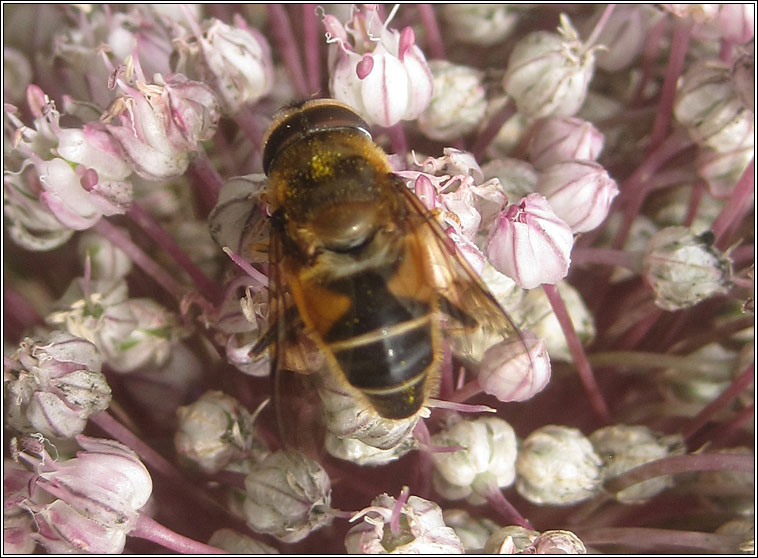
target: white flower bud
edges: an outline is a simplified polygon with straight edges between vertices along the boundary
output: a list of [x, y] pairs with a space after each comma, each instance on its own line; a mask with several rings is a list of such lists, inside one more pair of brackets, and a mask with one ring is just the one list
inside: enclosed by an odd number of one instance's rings
[[73, 234], [74, 230], [62, 224], [38, 198], [37, 192], [33, 192], [30, 188], [30, 182], [27, 178], [34, 172], [33, 167], [27, 167], [16, 173], [8, 170], [4, 170], [3, 209], [7, 231], [15, 243], [25, 249], [35, 251], [45, 251], [54, 249], [66, 243]]
[[539, 175], [536, 191], [546, 197], [557, 216], [569, 225], [573, 233], [587, 232], [599, 226], [608, 215], [611, 203], [619, 191], [616, 183], [602, 166], [592, 161], [574, 160], [557, 163], [541, 171]]
[[5, 369], [4, 381], [6, 418], [8, 425], [22, 432], [40, 432], [46, 436], [69, 438], [81, 433], [84, 429], [90, 416], [108, 408], [111, 400], [111, 390], [101, 370], [102, 358], [95, 345], [84, 339], [59, 331], [54, 331], [41, 340], [25, 338]]
[[514, 525], [508, 525], [500, 528], [493, 532], [487, 541], [483, 551], [487, 554], [514, 554], [522, 552], [530, 548], [538, 536], [539, 532]]
[[596, 160], [602, 150], [604, 142], [604, 136], [590, 122], [572, 117], [553, 116], [536, 122], [534, 126], [535, 131], [529, 146], [529, 157], [535, 168], [539, 170], [544, 170], [556, 163], [580, 159], [592, 161]]
[[489, 261], [496, 269], [511, 278], [522, 288], [530, 289], [546, 283], [551, 284], [557, 283], [567, 275], [570, 262], [570, 255], [573, 244], [573, 235], [569, 226], [556, 215], [545, 198], [539, 194], [530, 194], [501, 213], [497, 226], [491, 231], [486, 250]]
[[585, 100], [588, 87], [594, 72], [594, 52], [596, 47], [587, 48], [581, 41], [577, 33], [566, 16], [561, 14], [560, 34], [541, 31], [530, 33], [516, 44], [510, 55], [504, 81], [505, 90], [514, 100], [519, 112], [534, 118], [556, 115], [573, 116], [581, 107]]
[[447, 428], [431, 437], [432, 443], [436, 446], [459, 446], [461, 450], [453, 452], [436, 452], [431, 454], [435, 467], [435, 471], [450, 485], [466, 488], [464, 498], [476, 493], [479, 503], [494, 489], [509, 487], [515, 479], [515, 465], [517, 450], [517, 440], [512, 428], [505, 420], [495, 417], [484, 417], [479, 419], [469, 420], [454, 419]]
[[406, 438], [400, 443], [393, 448], [385, 449], [380, 449], [366, 444], [355, 438], [338, 438], [331, 433], [327, 433], [325, 444], [326, 451], [334, 457], [348, 461], [363, 466], [378, 466], [386, 464], [396, 460], [403, 456], [416, 447], [414, 439], [410, 437]]
[[563, 426], [547, 425], [533, 432], [525, 439], [520, 449], [516, 463], [517, 473], [516, 488], [520, 495], [535, 504], [570, 505], [587, 499], [595, 495], [600, 489], [602, 460], [594, 451], [590, 442], [579, 430]]
[[494, 531], [498, 530], [498, 525], [493, 521], [485, 517], [480, 518], [476, 518], [470, 515], [468, 511], [461, 509], [447, 509], [443, 511], [443, 517], [445, 524], [451, 527], [459, 538], [467, 553], [481, 553], [483, 550], [488, 539]]
[[228, 528], [223, 528], [215, 531], [207, 542], [211, 546], [225, 550], [231, 554], [243, 555], [258, 554], [279, 554], [278, 550], [266, 544]]
[[442, 4], [442, 16], [448, 24], [454, 38], [465, 43], [487, 46], [503, 41], [511, 34], [518, 20], [518, 14], [512, 6], [497, 4], [478, 4], [463, 3], [459, 4]]
[[[345, 547], [350, 554], [449, 554], [453, 553], [460, 554], [464, 552], [463, 546], [452, 528], [445, 525], [441, 509], [436, 503], [411, 495], [398, 511], [395, 500], [386, 494], [382, 494], [373, 500], [371, 506], [355, 514], [351, 521], [363, 518], [362, 522], [350, 529], [345, 538]], [[398, 532], [394, 532], [390, 524], [395, 513], [400, 513], [399, 524], [400, 528]]]
[[[619, 4], [614, 9], [595, 42], [605, 48], [598, 49], [597, 58], [597, 68], [610, 72], [617, 72], [629, 67], [637, 56], [641, 53], [644, 46], [647, 34], [647, 18], [644, 12], [646, 7], [641, 5], [627, 4]], [[588, 34], [597, 23], [603, 11], [604, 6], [596, 10], [596, 16], [587, 21], [587, 25], [581, 26], [580, 30], [586, 30]]]
[[737, 95], [744, 107], [754, 112], [755, 102], [755, 69], [754, 52], [750, 50], [737, 57], [732, 66], [732, 72], [731, 77]]
[[433, 76], [433, 94], [430, 104], [418, 119], [419, 128], [428, 137], [437, 140], [453, 140], [463, 137], [476, 129], [484, 117], [487, 106], [481, 72], [476, 69], [442, 60], [435, 60], [428, 63]]
[[477, 380], [483, 391], [504, 402], [528, 400], [546, 387], [550, 379], [551, 373], [550, 359], [543, 340], [536, 337], [532, 332], [522, 330], [521, 335], [516, 335], [487, 349], [482, 359]]
[[[618, 476], [635, 467], [670, 455], [683, 453], [685, 447], [681, 436], [677, 435], [663, 437], [655, 434], [648, 428], [644, 426], [613, 425], [596, 430], [589, 438], [596, 452], [604, 461], [602, 475], [604, 480]], [[674, 479], [669, 475], [663, 475], [634, 485], [613, 495], [622, 503], [640, 502], [650, 498], [674, 484]]]
[[263, 462], [254, 466], [245, 480], [246, 496], [244, 503], [244, 511], [246, 519], [251, 528], [257, 532], [269, 534], [284, 542], [291, 543], [302, 540], [311, 532], [330, 524], [332, 520], [330, 513], [331, 487], [328, 475], [318, 463], [299, 453], [278, 451], [265, 458]]
[[174, 443], [178, 454], [194, 463], [206, 473], [215, 473], [225, 468], [231, 461], [246, 457], [253, 445], [253, 431], [252, 416], [236, 399], [219, 391], [205, 392], [195, 403], [177, 409], [178, 425], [174, 438]]
[[707, 182], [709, 191], [713, 196], [719, 199], [727, 199], [733, 191], [735, 186], [754, 157], [755, 150], [751, 144], [732, 151], [717, 151], [707, 148], [701, 148], [696, 156], [695, 163], [698, 175]]
[[709, 297], [726, 293], [730, 287], [731, 260], [712, 246], [712, 234], [708, 232], [695, 236], [687, 227], [668, 227], [658, 232], [651, 238], [643, 260], [644, 277], [655, 293], [655, 304], [662, 308], [670, 311], [690, 307]]
[[535, 169], [530, 163], [518, 159], [508, 158], [492, 159], [482, 166], [482, 171], [487, 179], [497, 178], [502, 186], [508, 200], [513, 200], [520, 199], [531, 193], [534, 193], [538, 178], [538, 174]]
[[532, 545], [533, 550], [527, 553], [542, 554], [549, 554], [553, 555], [560, 554], [586, 554], [587, 550], [583, 542], [572, 532], [563, 530], [550, 530], [542, 533], [535, 539]]
[[731, 68], [719, 60], [707, 60], [696, 61], [681, 78], [677, 92], [674, 107], [674, 114], [678, 122], [687, 128], [691, 138], [700, 145], [709, 147], [720, 152], [730, 151], [743, 147], [754, 145], [754, 125], [755, 117], [752, 111], [746, 108], [736, 92], [731, 77]]
[[226, 115], [235, 115], [246, 103], [254, 103], [269, 92], [273, 85], [273, 65], [269, 47], [264, 37], [257, 30], [248, 27], [239, 19], [233, 27], [217, 19], [206, 20], [203, 35], [197, 39], [197, 43], [180, 44], [177, 52], [179, 56], [174, 69], [192, 78], [210, 84], [219, 97], [222, 109]]

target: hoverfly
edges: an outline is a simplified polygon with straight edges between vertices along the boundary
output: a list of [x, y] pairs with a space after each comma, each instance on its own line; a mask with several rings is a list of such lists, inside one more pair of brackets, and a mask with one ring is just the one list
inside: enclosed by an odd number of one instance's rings
[[393, 171], [383, 150], [373, 142], [367, 123], [347, 105], [323, 98], [283, 110], [269, 129], [264, 140], [263, 167], [269, 181], [267, 200], [271, 208], [269, 252], [270, 329], [253, 350], [258, 353], [272, 345], [272, 374], [303, 358], [290, 354], [298, 350], [297, 339], [304, 337], [323, 354], [326, 371], [384, 419], [404, 419], [414, 416], [438, 390], [444, 338], [460, 337], [480, 327], [496, 334], [500, 339], [517, 333], [510, 319], [455, 248], [434, 217]]

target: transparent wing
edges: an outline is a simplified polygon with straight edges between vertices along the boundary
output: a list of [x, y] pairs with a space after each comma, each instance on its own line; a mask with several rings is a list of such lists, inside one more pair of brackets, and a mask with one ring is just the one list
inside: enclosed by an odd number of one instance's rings
[[286, 260], [282, 247], [281, 229], [274, 223], [271, 228], [269, 244], [269, 327], [253, 348], [254, 352], [270, 351], [271, 369], [270, 379], [277, 424], [281, 441], [285, 447], [301, 450], [311, 455], [322, 453], [324, 432], [320, 403], [310, 372], [314, 371], [313, 358], [314, 345], [303, 333], [303, 324], [288, 289]]
[[454, 340], [453, 349], [461, 356], [478, 362], [484, 349], [495, 343], [514, 336], [522, 337], [513, 320], [489, 291], [477, 274], [458, 251], [453, 241], [446, 234], [434, 216], [398, 177], [397, 184], [408, 210], [413, 231], [423, 249], [427, 263], [428, 279], [440, 296], [440, 309], [448, 318], [445, 328], [446, 336]]

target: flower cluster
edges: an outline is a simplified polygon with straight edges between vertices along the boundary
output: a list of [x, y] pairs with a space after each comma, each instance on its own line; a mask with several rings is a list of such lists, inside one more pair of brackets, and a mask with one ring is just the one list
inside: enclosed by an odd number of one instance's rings
[[[12, 4], [4, 8], [4, 441], [4, 552], [9, 553], [429, 553], [733, 553], [754, 551], [754, 260], [755, 123], [754, 14], [751, 5], [295, 5]], [[401, 241], [364, 263], [364, 248], [299, 250], [301, 237], [318, 236], [297, 227], [279, 198], [300, 195], [264, 175], [263, 148], [281, 108], [320, 98], [332, 98], [354, 110], [387, 158], [381, 184], [414, 210], [410, 219], [371, 223], [371, 249], [390, 237]], [[417, 384], [357, 388], [343, 369], [347, 353], [369, 364], [356, 348], [386, 344], [387, 355], [406, 367], [402, 341], [429, 331], [427, 366]], [[336, 278], [312, 287], [332, 259], [377, 271], [371, 298], [359, 309]], [[337, 342], [323, 334], [380, 314], [387, 300], [414, 318]], [[377, 412], [379, 398], [420, 403], [407, 418], [387, 419]], [[329, 175], [332, 163], [313, 159], [311, 169]], [[307, 313], [311, 302], [323, 308], [324, 324]], [[350, 215], [331, 211], [330, 218], [363, 227]], [[323, 300], [305, 300], [304, 292], [323, 292]], [[352, 165], [369, 175], [373, 165]]]

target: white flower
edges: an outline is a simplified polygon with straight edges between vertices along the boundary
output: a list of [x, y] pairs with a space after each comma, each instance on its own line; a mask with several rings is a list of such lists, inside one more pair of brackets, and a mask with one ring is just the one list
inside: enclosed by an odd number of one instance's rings
[[303, 539], [311, 532], [331, 523], [330, 507], [331, 495], [331, 488], [329, 476], [318, 463], [299, 453], [279, 451], [269, 455], [260, 463], [253, 466], [245, 481], [246, 497], [244, 503], [245, 518], [252, 529], [257, 532], [269, 534], [284, 542], [292, 543]]
[[[361, 523], [350, 529], [345, 538], [345, 545], [348, 553], [375, 554], [431, 554], [450, 553], [463, 554], [464, 548], [453, 529], [445, 525], [440, 507], [433, 502], [412, 495], [398, 510], [395, 498], [383, 494], [374, 499], [371, 505], [353, 516], [351, 522], [363, 518]], [[392, 523], [401, 525], [395, 532]], [[400, 513], [399, 520], [393, 516]]]
[[[365, 12], [355, 9], [352, 21], [344, 27], [334, 16], [326, 15], [323, 21], [328, 31], [326, 40], [331, 43], [329, 53], [329, 88], [333, 97], [353, 107], [370, 124], [389, 127], [402, 120], [415, 120], [428, 105], [433, 93], [433, 79], [423, 53], [415, 44], [415, 38], [411, 27], [406, 27], [400, 32], [386, 27], [388, 22], [382, 23], [373, 7], [368, 7]], [[348, 41], [348, 33], [352, 34], [352, 40]]]
[[671, 311], [692, 306], [705, 299], [728, 291], [730, 285], [731, 269], [731, 260], [711, 245], [713, 236], [708, 232], [696, 236], [686, 227], [666, 227], [652, 236], [643, 260], [644, 277], [655, 293], [655, 303], [661, 308]]
[[573, 504], [591, 497], [600, 491], [602, 460], [595, 452], [589, 440], [576, 429], [563, 426], [547, 425], [534, 431], [524, 441], [519, 451], [516, 465], [517, 471], [516, 489], [524, 498], [536, 504], [566, 505]]
[[489, 261], [496, 269], [511, 278], [522, 288], [529, 289], [545, 284], [555, 284], [567, 275], [570, 263], [570, 255], [573, 244], [573, 235], [569, 226], [556, 215], [545, 198], [539, 194], [529, 194], [517, 204], [513, 204], [501, 213], [496, 227], [491, 231], [486, 251]]
[[542, 31], [534, 32], [521, 39], [514, 47], [509, 57], [504, 83], [505, 90], [514, 100], [519, 111], [531, 117], [536, 118], [552, 115], [574, 115], [581, 107], [585, 100], [588, 87], [594, 71], [594, 51], [596, 47], [588, 48], [582, 43], [577, 33], [566, 16], [562, 13], [559, 34]]
[[[455, 490], [456, 497], [477, 495], [473, 503], [481, 503], [492, 490], [508, 487], [513, 483], [516, 474], [515, 467], [517, 444], [515, 433], [510, 425], [502, 419], [495, 417], [485, 417], [472, 420], [452, 420], [448, 427], [432, 436], [432, 443], [436, 446], [459, 446], [460, 450], [452, 452], [435, 452], [431, 454], [435, 465], [435, 475], [439, 475], [448, 484], [466, 490]], [[445, 496], [451, 498], [444, 492], [440, 492]]]
[[[650, 429], [644, 426], [613, 425], [596, 430], [589, 437], [596, 452], [604, 461], [602, 472], [604, 479], [613, 478], [634, 467], [670, 455], [683, 453], [685, 448], [682, 438], [678, 435], [664, 437], [655, 435]], [[626, 503], [645, 501], [674, 484], [673, 478], [669, 475], [663, 475], [636, 484], [613, 495], [620, 501]]]

